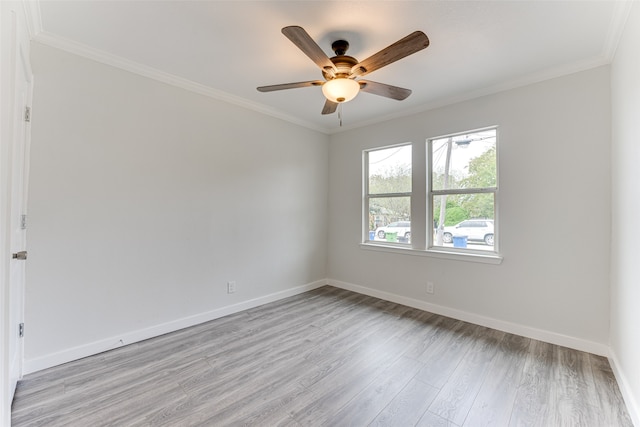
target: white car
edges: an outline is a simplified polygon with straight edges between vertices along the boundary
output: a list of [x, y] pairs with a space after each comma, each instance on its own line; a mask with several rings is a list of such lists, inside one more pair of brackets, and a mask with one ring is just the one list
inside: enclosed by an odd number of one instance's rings
[[446, 243], [451, 243], [454, 236], [466, 236], [468, 241], [481, 241], [488, 245], [493, 246], [494, 244], [494, 221], [491, 219], [469, 219], [461, 222], [454, 226], [444, 227], [443, 240]]
[[398, 222], [393, 222], [385, 226], [376, 229], [376, 236], [380, 239], [385, 239], [387, 233], [397, 233], [397, 237], [403, 237], [408, 240], [411, 234], [411, 230], [410, 221], [396, 221]]

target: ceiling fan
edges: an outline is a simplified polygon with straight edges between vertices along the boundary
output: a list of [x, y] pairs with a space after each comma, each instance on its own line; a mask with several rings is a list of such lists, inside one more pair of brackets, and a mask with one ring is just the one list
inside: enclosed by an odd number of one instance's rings
[[287, 26], [282, 29], [282, 33], [288, 38], [321, 69], [324, 80], [316, 80], [257, 87], [257, 91], [264, 92], [314, 86], [321, 86], [326, 101], [321, 114], [330, 114], [335, 112], [339, 104], [350, 101], [361, 91], [397, 100], [404, 100], [411, 94], [411, 90], [368, 80], [356, 80], [356, 79], [421, 50], [429, 46], [429, 39], [422, 31], [416, 31], [360, 62], [356, 59], [346, 55], [349, 45], [345, 40], [333, 41], [332, 46], [335, 56], [329, 58], [301, 26]]

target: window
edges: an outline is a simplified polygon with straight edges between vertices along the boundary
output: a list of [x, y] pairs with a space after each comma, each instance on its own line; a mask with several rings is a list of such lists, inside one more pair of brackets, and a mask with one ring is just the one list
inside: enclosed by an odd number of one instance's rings
[[449, 259], [498, 264], [503, 260], [498, 251], [498, 238], [497, 203], [498, 185], [497, 126], [426, 139], [421, 145], [409, 143], [363, 150], [363, 204], [362, 249], [403, 253]]
[[364, 152], [365, 178], [364, 206], [365, 218], [365, 241], [382, 241], [387, 243], [408, 245], [411, 241], [411, 206], [412, 184], [412, 148], [411, 143]]
[[472, 132], [450, 135], [428, 140], [427, 144], [429, 185], [427, 202], [430, 207], [428, 213], [433, 232], [428, 237], [428, 246], [432, 248], [453, 248], [462, 252], [472, 250], [495, 251], [495, 222], [497, 183], [497, 134], [496, 127]]

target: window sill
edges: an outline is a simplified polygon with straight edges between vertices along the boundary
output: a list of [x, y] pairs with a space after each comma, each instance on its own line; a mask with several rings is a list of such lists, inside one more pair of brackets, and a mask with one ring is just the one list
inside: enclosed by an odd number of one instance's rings
[[474, 252], [461, 252], [444, 249], [417, 249], [406, 246], [389, 244], [385, 244], [366, 242], [368, 243], [361, 243], [360, 247], [365, 250], [395, 253], [400, 254], [414, 256], [423, 256], [444, 259], [497, 265], [502, 263], [503, 257], [494, 253], [489, 254]]

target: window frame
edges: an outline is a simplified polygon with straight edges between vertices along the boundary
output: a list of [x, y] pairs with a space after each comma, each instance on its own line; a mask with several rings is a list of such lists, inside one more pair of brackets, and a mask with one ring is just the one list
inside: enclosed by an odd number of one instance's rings
[[[426, 246], [428, 251], [457, 253], [464, 254], [472, 254], [498, 256], [499, 252], [499, 234], [498, 205], [499, 199], [498, 195], [499, 183], [499, 152], [498, 148], [499, 142], [499, 127], [496, 125], [486, 127], [427, 138], [426, 143], [426, 157], [427, 155], [426, 167], [427, 191], [426, 190], [427, 215], [426, 222], [432, 226], [427, 227]], [[455, 188], [449, 189], [433, 190], [433, 141], [481, 132], [489, 131], [490, 130], [495, 130], [496, 164], [496, 180], [495, 187], [469, 188]], [[435, 245], [433, 232], [434, 216], [433, 209], [435, 197], [445, 195], [460, 195], [462, 194], [493, 194], [494, 212], [493, 222], [494, 230], [494, 244], [492, 250], [486, 250], [466, 248], [458, 248], [439, 246]]]
[[[409, 147], [413, 149], [413, 142], [404, 142], [401, 143], [366, 149], [363, 150], [363, 197], [362, 204], [363, 208], [362, 217], [362, 238], [361, 243], [368, 244], [380, 245], [380, 244], [396, 246], [406, 248], [412, 245], [408, 243], [392, 242], [382, 242], [369, 239], [369, 212], [370, 200], [373, 198], [382, 198], [405, 197], [409, 197], [409, 206], [411, 207], [414, 201], [414, 187], [412, 182], [411, 191], [407, 192], [389, 193], [381, 193], [371, 194], [369, 190], [369, 183], [370, 179], [369, 172], [369, 155], [371, 152], [378, 151], [400, 147]], [[413, 153], [412, 151], [411, 170], [411, 175], [412, 181], [414, 176], [413, 159]], [[411, 232], [413, 233], [411, 226]]]
[[[458, 250], [451, 247], [433, 246], [433, 210], [429, 192], [431, 184], [432, 169], [429, 146], [429, 141], [447, 137], [495, 129], [496, 133], [496, 185], [494, 193], [494, 237], [500, 235], [498, 230], [499, 222], [499, 154], [498, 143], [500, 136], [499, 124], [434, 137], [420, 138], [421, 142], [406, 142], [362, 148], [362, 198], [361, 202], [362, 212], [361, 216], [362, 220], [360, 248], [364, 250], [436, 259], [496, 265], [502, 264], [503, 256], [499, 251], [498, 238], [494, 242], [493, 250], [480, 250], [476, 249]], [[412, 150], [412, 180], [411, 193], [399, 193], [392, 196], [402, 196], [409, 195], [411, 210], [411, 228], [412, 238], [410, 244], [401, 244], [390, 242], [369, 240], [369, 199], [373, 196], [368, 193], [369, 178], [368, 153], [400, 146], [410, 146]]]

